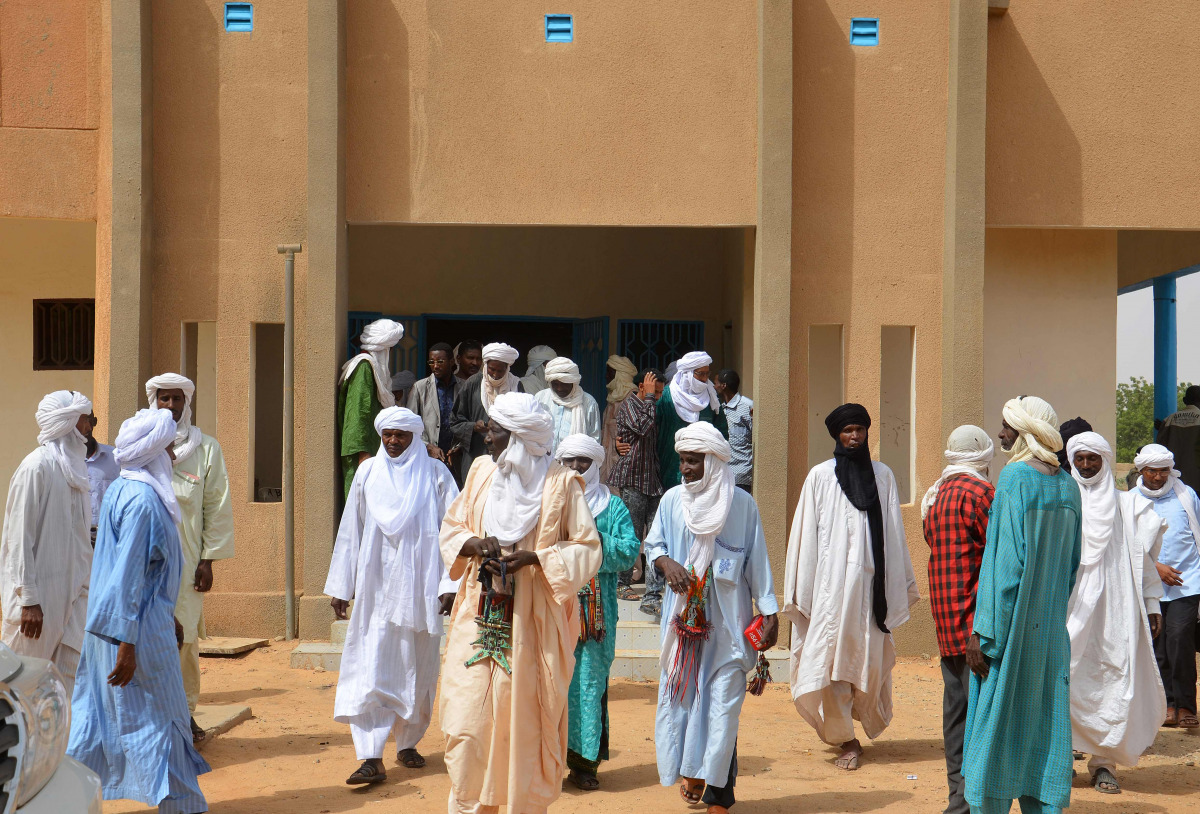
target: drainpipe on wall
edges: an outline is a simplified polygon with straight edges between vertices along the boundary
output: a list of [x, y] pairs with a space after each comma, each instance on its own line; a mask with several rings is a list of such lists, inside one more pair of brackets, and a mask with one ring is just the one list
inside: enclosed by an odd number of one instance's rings
[[286, 640], [296, 640], [298, 623], [295, 588], [294, 438], [294, 255], [303, 251], [300, 244], [277, 245], [277, 252], [285, 255], [284, 288], [284, 305], [283, 420], [283, 497], [285, 520], [285, 592]]
[[1174, 276], [1167, 275], [1153, 279], [1154, 315], [1154, 419], [1163, 420], [1176, 411], [1178, 383], [1177, 372], [1177, 326], [1176, 303], [1176, 280]]

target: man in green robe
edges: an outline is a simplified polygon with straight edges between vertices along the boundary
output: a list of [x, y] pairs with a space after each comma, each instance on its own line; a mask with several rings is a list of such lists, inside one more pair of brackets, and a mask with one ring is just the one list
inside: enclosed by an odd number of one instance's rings
[[1056, 414], [1047, 402], [1035, 397], [1021, 397], [1005, 404], [1000, 441], [1011, 450], [1010, 462], [1000, 476], [991, 510], [979, 582], [973, 631], [965, 656], [972, 671], [963, 760], [966, 799], [974, 814], [996, 814], [1009, 811], [1013, 799], [1018, 799], [1023, 814], [1056, 814], [1069, 805], [1073, 758], [1070, 710], [1070, 641], [1066, 626], [1068, 600], [1073, 589], [1081, 553], [1081, 499], [1077, 483], [1059, 467], [1056, 451], [1062, 446]]
[[343, 366], [340, 377], [336, 419], [339, 432], [339, 450], [344, 500], [349, 493], [350, 487], [359, 464], [377, 453], [381, 439], [374, 428], [374, 419], [381, 410], [395, 405], [395, 398], [391, 388], [390, 351], [404, 337], [404, 329], [401, 324], [389, 319], [379, 319], [367, 325], [360, 336], [361, 353], [352, 358]]
[[677, 363], [676, 372], [657, 403], [656, 418], [661, 481], [664, 492], [682, 482], [679, 466], [679, 456], [675, 449], [676, 431], [698, 421], [707, 421], [728, 438], [728, 428], [726, 416], [721, 410], [718, 396], [709, 376], [712, 358], [701, 350], [686, 353]]
[[570, 780], [581, 790], [590, 791], [600, 787], [596, 774], [600, 761], [608, 759], [608, 739], [607, 688], [610, 668], [615, 656], [616, 627], [618, 619], [617, 596], [617, 574], [632, 566], [640, 550], [641, 543], [635, 532], [630, 514], [620, 498], [612, 494], [599, 478], [605, 455], [603, 446], [587, 434], [572, 434], [562, 439], [556, 452], [559, 462], [583, 476], [584, 495], [595, 521], [602, 542], [603, 562], [597, 575], [591, 579], [579, 594], [581, 633], [575, 648], [576, 665], [568, 693], [569, 724], [567, 762]]

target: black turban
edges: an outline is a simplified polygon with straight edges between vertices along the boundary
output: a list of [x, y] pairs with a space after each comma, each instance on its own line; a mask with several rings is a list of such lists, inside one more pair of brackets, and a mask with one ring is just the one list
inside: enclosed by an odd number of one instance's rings
[[859, 425], [867, 428], [871, 427], [871, 419], [866, 408], [859, 404], [853, 403], [847, 403], [836, 408], [827, 415], [825, 423], [830, 436], [836, 440], [842, 429], [849, 425]]
[[1060, 434], [1062, 438], [1063, 446], [1057, 453], [1061, 468], [1069, 474], [1071, 473], [1071, 463], [1067, 460], [1066, 447], [1067, 441], [1074, 436], [1086, 432], [1094, 431], [1089, 422], [1081, 417], [1077, 417], [1063, 423], [1060, 428]]

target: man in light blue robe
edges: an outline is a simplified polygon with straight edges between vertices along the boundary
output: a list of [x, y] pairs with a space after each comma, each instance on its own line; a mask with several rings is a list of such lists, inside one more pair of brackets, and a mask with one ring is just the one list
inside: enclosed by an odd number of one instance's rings
[[177, 427], [170, 411], [143, 410], [122, 424], [114, 456], [122, 468], [121, 477], [107, 489], [98, 526], [83, 647], [78, 669], [68, 753], [100, 775], [105, 799], [129, 799], [156, 806], [165, 814], [195, 814], [209, 810], [196, 778], [211, 769], [193, 747], [189, 727], [189, 713], [179, 665], [178, 646], [183, 631], [173, 617], [181, 578], [183, 556], [176, 529], [180, 514], [172, 486], [172, 452]]
[[758, 508], [750, 494], [735, 487], [735, 477], [728, 463], [733, 452], [721, 433], [709, 423], [697, 422], [677, 431], [675, 445], [684, 482], [670, 489], [663, 497], [645, 543], [648, 559], [660, 569], [674, 596], [662, 618], [662, 654], [655, 736], [660, 783], [670, 786], [682, 777], [680, 792], [686, 803], [707, 803], [709, 813], [725, 811], [733, 805], [737, 769], [736, 746], [740, 710], [747, 691], [747, 674], [754, 671], [758, 654], [744, 633], [757, 612], [764, 615], [764, 648], [776, 643], [778, 603]]

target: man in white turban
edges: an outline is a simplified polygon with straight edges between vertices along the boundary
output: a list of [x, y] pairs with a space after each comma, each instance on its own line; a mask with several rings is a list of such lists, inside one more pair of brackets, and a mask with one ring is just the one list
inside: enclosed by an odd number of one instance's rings
[[939, 648], [943, 683], [943, 729], [948, 788], [948, 803], [944, 814], [969, 814], [961, 770], [964, 732], [967, 714], [971, 672], [966, 663], [965, 653], [973, 622], [979, 573], [986, 541], [988, 517], [995, 490], [989, 479], [989, 466], [994, 454], [994, 446], [986, 431], [972, 424], [957, 427], [950, 435], [945, 455], [947, 466], [922, 499], [923, 532], [930, 549], [928, 572], [931, 605]]
[[1067, 444], [1067, 458], [1082, 495], [1082, 537], [1080, 565], [1068, 608], [1067, 628], [1071, 645], [1071, 718], [1074, 750], [1091, 755], [1089, 767], [1093, 788], [1105, 794], [1121, 793], [1114, 772], [1117, 764], [1135, 766], [1143, 752], [1153, 744], [1167, 711], [1164, 691], [1154, 654], [1154, 640], [1161, 631], [1160, 601], [1164, 590], [1155, 565], [1167, 524], [1153, 509], [1150, 500], [1137, 493], [1118, 493], [1112, 474], [1113, 452], [1107, 440], [1091, 431], [1075, 434]]
[[[148, 379], [145, 388], [150, 410], [169, 410], [176, 423], [172, 485], [180, 507], [179, 535], [183, 551], [184, 575], [179, 589], [176, 616], [184, 629], [184, 640], [179, 655], [189, 710], [194, 714], [200, 691], [199, 640], [206, 637], [203, 612], [203, 599], [213, 586], [212, 561], [234, 557], [234, 530], [231, 492], [222, 450], [218, 441], [192, 424], [192, 402], [195, 386], [189, 379], [173, 372]], [[200, 741], [205, 734], [192, 718], [192, 736]]]
[[1075, 584], [1081, 546], [1081, 504], [1078, 484], [1060, 468], [1057, 453], [1062, 446], [1057, 415], [1049, 404], [1037, 397], [1021, 397], [1004, 404], [1002, 442], [1011, 449], [1010, 461], [1000, 474], [991, 510], [977, 592], [973, 631], [965, 653], [972, 675], [963, 764], [965, 796], [972, 810], [989, 814], [1008, 810], [1013, 799], [1019, 799], [1023, 811], [1051, 812], [1069, 806], [1072, 766], [1070, 702], [1070, 643], [1066, 625], [1068, 601]]
[[627, 357], [613, 354], [606, 361], [606, 405], [602, 417], [601, 442], [604, 446], [605, 460], [600, 473], [601, 482], [607, 483], [611, 471], [619, 456], [616, 444], [618, 439], [617, 422], [617, 413], [625, 399], [639, 390], [636, 380], [639, 370]]
[[576, 434], [566, 437], [559, 445], [555, 455], [557, 461], [583, 478], [585, 497], [601, 538], [603, 561], [598, 574], [587, 583], [578, 595], [581, 632], [575, 648], [576, 664], [569, 691], [569, 718], [567, 764], [570, 770], [569, 779], [581, 790], [589, 791], [599, 788], [597, 773], [600, 762], [608, 759], [609, 727], [607, 696], [609, 672], [615, 656], [618, 618], [617, 593], [617, 574], [633, 565], [641, 546], [628, 511], [619, 497], [614, 495], [599, 477], [605, 453], [603, 448], [592, 436]]
[[686, 353], [676, 364], [676, 369], [657, 404], [656, 417], [661, 480], [664, 490], [682, 483], [679, 462], [679, 456], [675, 449], [675, 437], [678, 430], [698, 421], [704, 421], [716, 427], [724, 437], [728, 438], [728, 425], [718, 395], [710, 379], [711, 356], [701, 351]]
[[0, 545], [0, 595], [3, 617], [0, 639], [18, 654], [52, 660], [62, 673], [69, 691], [73, 684], [82, 643], [92, 557], [90, 528], [92, 524], [90, 484], [85, 459], [85, 431], [90, 432], [91, 402], [81, 394], [66, 390], [53, 392], [43, 398], [36, 413], [39, 446], [24, 459], [11, 478]]
[[547, 389], [549, 385], [545, 373], [545, 365], [558, 356], [554, 349], [546, 345], [537, 345], [528, 350], [527, 357], [526, 375], [520, 379], [525, 393], [535, 394]]
[[167, 812], [186, 814], [208, 810], [196, 776], [211, 770], [187, 736], [188, 707], [178, 663], [177, 645], [183, 636], [174, 614], [184, 560], [176, 530], [182, 514], [172, 484], [171, 456], [176, 445], [176, 423], [168, 410], [142, 410], [123, 423], [116, 440], [115, 458], [122, 468], [120, 477], [107, 491], [100, 519], [92, 572], [86, 630], [73, 705], [68, 753], [100, 775], [105, 799], [131, 799]]
[[444, 518], [440, 538], [442, 555], [451, 579], [459, 580], [446, 647], [439, 718], [446, 738], [445, 762], [451, 781], [449, 811], [494, 814], [502, 804], [521, 814], [541, 814], [560, 796], [567, 750], [568, 691], [575, 663], [574, 650], [581, 631], [577, 594], [602, 567], [602, 544], [579, 476], [551, 459], [552, 420], [532, 395], [512, 392], [495, 397], [485, 435], [489, 454], [475, 460], [460, 495]]
[[486, 453], [485, 439], [490, 408], [497, 397], [506, 393], [524, 392], [520, 381], [511, 371], [511, 366], [520, 357], [516, 349], [504, 343], [491, 343], [483, 347], [483, 367], [464, 382], [455, 395], [452, 409], [451, 428], [456, 444], [462, 451], [459, 467], [459, 480], [464, 482], [475, 460]]
[[335, 721], [349, 724], [358, 760], [364, 761], [346, 782], [350, 784], [372, 784], [387, 779], [382, 756], [389, 735], [394, 735], [399, 762], [411, 770], [425, 766], [425, 759], [416, 749], [431, 720], [438, 676], [443, 613], [448, 613], [457, 586], [447, 579], [438, 542], [442, 516], [459, 493], [449, 470], [429, 454], [419, 438], [424, 426], [421, 417], [401, 406], [382, 409], [374, 421], [382, 442], [378, 453], [358, 468], [341, 519], [325, 589], [338, 620], [347, 618], [350, 601], [355, 603], [344, 646], [334, 708]]
[[395, 405], [390, 364], [391, 351], [404, 336], [404, 325], [389, 319], [380, 319], [368, 324], [363, 330], [359, 338], [360, 353], [346, 362], [340, 373], [336, 418], [339, 434], [339, 452], [343, 482], [343, 497], [347, 496], [357, 467], [363, 462], [376, 454], [380, 442], [373, 426], [374, 417], [383, 409]]
[[1143, 446], [1133, 462], [1140, 475], [1136, 488], [1127, 494], [1129, 503], [1140, 510], [1148, 504], [1168, 524], [1157, 559], [1156, 569], [1164, 587], [1161, 604], [1162, 632], [1155, 641], [1155, 650], [1165, 694], [1167, 708], [1164, 720], [1166, 726], [1196, 729], [1200, 724], [1197, 718], [1196, 693], [1197, 684], [1195, 640], [1200, 593], [1200, 503], [1195, 491], [1183, 482], [1170, 449], [1158, 444]]
[[735, 804], [734, 787], [738, 771], [736, 743], [741, 708], [747, 691], [747, 675], [758, 670], [759, 651], [745, 633], [757, 614], [762, 614], [762, 650], [774, 645], [778, 635], [777, 604], [765, 538], [757, 506], [750, 493], [736, 488], [729, 462], [732, 452], [727, 440], [711, 424], [702, 421], [677, 430], [675, 446], [680, 457], [683, 483], [665, 492], [646, 540], [648, 559], [663, 573], [674, 598], [661, 620], [660, 676], [655, 727], [655, 741], [660, 782], [666, 787], [681, 779], [680, 794], [688, 804], [705, 803], [709, 812], [723, 812]]
[[599, 442], [601, 438], [601, 416], [596, 400], [580, 386], [581, 376], [578, 366], [569, 358], [557, 357], [545, 364], [545, 375], [550, 387], [535, 394], [538, 401], [551, 414], [553, 425], [552, 454], [563, 439], [571, 434], [585, 434]]

